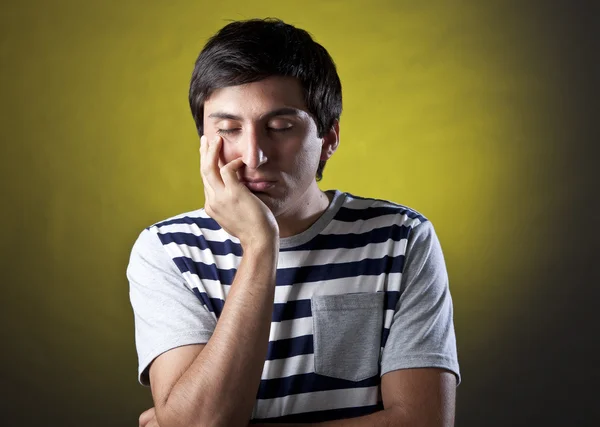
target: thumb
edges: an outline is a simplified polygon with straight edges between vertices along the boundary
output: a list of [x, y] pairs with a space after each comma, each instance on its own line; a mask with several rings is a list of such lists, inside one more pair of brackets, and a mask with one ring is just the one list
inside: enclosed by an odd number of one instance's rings
[[155, 409], [156, 408], [152, 407], [141, 414], [139, 418], [139, 425], [140, 427], [144, 427], [154, 418], [155, 414]]
[[236, 173], [244, 164], [242, 157], [235, 159], [230, 162], [224, 166], [220, 168], [220, 172], [225, 186], [232, 186], [241, 185], [241, 184]]

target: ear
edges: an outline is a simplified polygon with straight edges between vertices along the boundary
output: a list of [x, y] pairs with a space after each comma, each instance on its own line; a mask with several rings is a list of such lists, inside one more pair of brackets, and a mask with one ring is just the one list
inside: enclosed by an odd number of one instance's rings
[[336, 150], [339, 144], [339, 120], [335, 120], [334, 124], [328, 132], [323, 136], [322, 141], [321, 161], [325, 161], [329, 159], [333, 154]]

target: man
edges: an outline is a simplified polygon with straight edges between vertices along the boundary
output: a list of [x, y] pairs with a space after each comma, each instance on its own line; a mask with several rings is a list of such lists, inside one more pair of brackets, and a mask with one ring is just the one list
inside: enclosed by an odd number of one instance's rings
[[339, 145], [339, 122], [342, 106], [340, 81], [330, 55], [304, 31], [274, 19], [231, 22], [210, 39], [196, 61], [190, 88], [190, 104], [200, 137], [201, 174], [205, 193], [205, 208], [166, 219], [143, 230], [133, 247], [127, 272], [135, 321], [140, 383], [150, 386], [155, 406], [140, 416], [140, 426], [239, 426], [264, 422], [285, 424], [318, 423], [329, 426], [453, 426], [455, 394], [459, 373], [447, 275], [441, 249], [430, 221], [412, 209], [387, 201], [357, 197], [337, 190], [322, 192], [317, 185], [326, 163]]

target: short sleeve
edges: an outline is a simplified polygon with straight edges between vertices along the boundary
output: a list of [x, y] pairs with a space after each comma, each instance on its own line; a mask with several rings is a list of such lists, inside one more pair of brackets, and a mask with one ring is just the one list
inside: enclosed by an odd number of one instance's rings
[[135, 340], [138, 357], [138, 381], [145, 386], [149, 386], [149, 366], [156, 357], [169, 350], [184, 345], [207, 343], [213, 332], [216, 325], [216, 319], [200, 301], [188, 285], [171, 258], [170, 258], [155, 231], [151, 229], [144, 229], [134, 243], [126, 273], [130, 287], [130, 301], [134, 312]]
[[460, 377], [453, 317], [453, 306], [449, 288], [447, 271], [440, 243], [430, 221], [424, 221], [412, 229], [408, 239], [404, 267], [402, 275], [399, 300], [396, 306], [388, 337], [383, 350], [381, 362], [381, 375], [399, 369], [432, 367], [445, 369], [454, 373], [459, 384]]

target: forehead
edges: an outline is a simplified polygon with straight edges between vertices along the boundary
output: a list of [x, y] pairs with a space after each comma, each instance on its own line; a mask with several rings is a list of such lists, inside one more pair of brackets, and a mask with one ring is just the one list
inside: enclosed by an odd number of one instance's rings
[[301, 84], [298, 79], [292, 77], [272, 76], [262, 80], [242, 85], [225, 87], [215, 90], [205, 102], [204, 109], [205, 115], [222, 110], [241, 115], [259, 115], [266, 111], [278, 108], [289, 107], [299, 109], [308, 112]]

